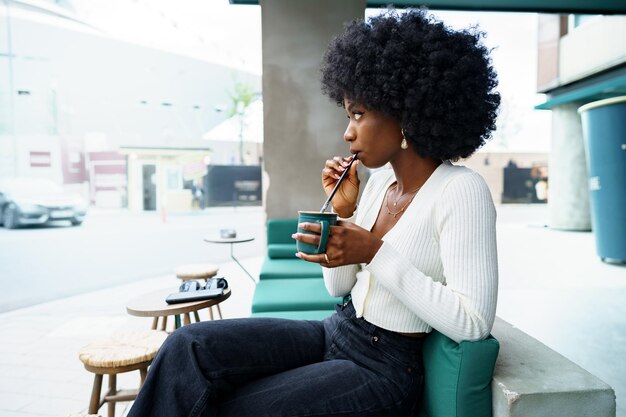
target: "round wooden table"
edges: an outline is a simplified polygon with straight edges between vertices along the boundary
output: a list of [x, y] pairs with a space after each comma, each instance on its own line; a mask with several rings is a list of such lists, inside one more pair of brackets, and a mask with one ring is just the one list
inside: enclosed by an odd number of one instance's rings
[[[209, 308], [213, 306], [219, 306], [219, 303], [229, 298], [231, 294], [230, 288], [224, 290], [223, 296], [211, 299], [172, 304], [165, 303], [166, 296], [177, 291], [176, 288], [166, 288], [147, 293], [134, 298], [127, 303], [126, 309], [129, 314], [140, 317], [154, 317], [152, 329], [156, 330], [158, 326], [158, 320], [162, 316], [161, 330], [165, 330], [168, 316], [175, 316], [175, 328], [180, 327], [180, 322], [179, 315], [183, 315], [183, 325], [187, 325], [191, 323], [190, 313], [194, 314], [196, 321], [200, 321], [198, 311], [204, 308]], [[212, 320], [212, 311], [210, 310]]]

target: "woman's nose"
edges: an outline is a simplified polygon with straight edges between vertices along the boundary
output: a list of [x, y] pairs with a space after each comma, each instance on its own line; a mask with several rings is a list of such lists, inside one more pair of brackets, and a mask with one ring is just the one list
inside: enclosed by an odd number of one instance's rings
[[354, 141], [356, 139], [356, 135], [351, 123], [350, 122], [345, 132], [344, 133], [344, 140], [348, 142]]

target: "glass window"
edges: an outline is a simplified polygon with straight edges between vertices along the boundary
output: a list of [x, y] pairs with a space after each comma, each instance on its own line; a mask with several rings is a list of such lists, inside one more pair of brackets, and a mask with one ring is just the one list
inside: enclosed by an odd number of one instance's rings
[[182, 188], [181, 173], [180, 167], [167, 167], [167, 182], [169, 190], [178, 190]]
[[574, 29], [592, 21], [602, 16], [603, 15], [590, 15], [576, 14], [571, 16], [570, 23], [572, 29]]

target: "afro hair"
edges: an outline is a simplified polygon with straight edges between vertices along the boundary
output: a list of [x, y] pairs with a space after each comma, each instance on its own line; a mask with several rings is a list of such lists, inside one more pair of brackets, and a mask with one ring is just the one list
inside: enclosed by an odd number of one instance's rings
[[343, 32], [332, 40], [324, 56], [321, 71], [322, 91], [341, 106], [345, 97], [370, 109], [374, 109], [394, 118], [400, 123], [406, 138], [420, 156], [444, 160], [455, 160], [468, 157], [490, 138], [495, 125], [500, 96], [495, 90], [497, 77], [489, 57], [489, 51], [482, 43], [483, 33], [474, 28], [460, 31], [453, 30], [428, 15], [426, 9], [410, 9], [401, 14], [392, 9], [367, 21], [360, 19], [347, 23]]

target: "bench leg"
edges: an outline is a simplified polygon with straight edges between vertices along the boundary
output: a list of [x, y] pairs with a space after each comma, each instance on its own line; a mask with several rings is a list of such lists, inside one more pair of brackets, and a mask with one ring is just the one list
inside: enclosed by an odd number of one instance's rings
[[220, 319], [223, 319], [221, 309], [219, 304], [216, 305], [216, 306], [218, 313]]

